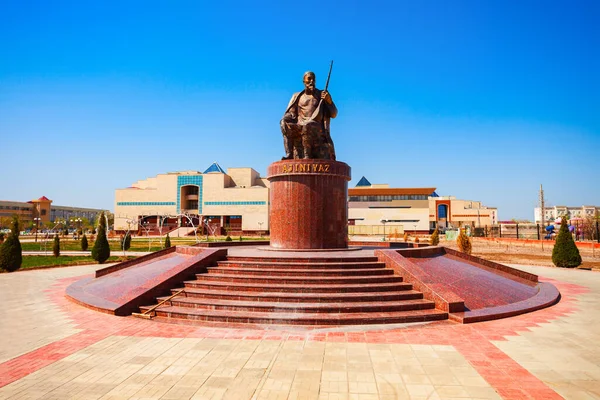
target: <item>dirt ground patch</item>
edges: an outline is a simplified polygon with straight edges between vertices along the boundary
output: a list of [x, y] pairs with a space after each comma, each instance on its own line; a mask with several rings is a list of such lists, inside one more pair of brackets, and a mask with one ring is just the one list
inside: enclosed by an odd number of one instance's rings
[[[538, 244], [522, 244], [511, 242], [480, 240], [474, 238], [472, 254], [485, 259], [502, 263], [508, 263], [530, 265], [554, 266], [551, 259], [553, 243], [544, 244], [544, 248]], [[592, 269], [600, 271], [600, 250], [584, 249], [579, 249], [583, 262], [580, 268]], [[441, 240], [440, 245], [451, 248], [457, 249], [456, 241], [447, 241]]]

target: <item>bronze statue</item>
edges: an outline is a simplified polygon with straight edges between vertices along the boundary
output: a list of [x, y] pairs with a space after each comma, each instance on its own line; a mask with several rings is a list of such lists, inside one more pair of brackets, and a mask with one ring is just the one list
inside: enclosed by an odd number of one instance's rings
[[[330, 119], [337, 116], [338, 111], [327, 89], [329, 81], [329, 76], [324, 90], [315, 89], [316, 81], [315, 74], [310, 71], [304, 74], [303, 80], [305, 89], [293, 95], [280, 124], [284, 142], [285, 156], [281, 159], [336, 159], [334, 147], [330, 134]], [[331, 66], [329, 73], [331, 75]]]

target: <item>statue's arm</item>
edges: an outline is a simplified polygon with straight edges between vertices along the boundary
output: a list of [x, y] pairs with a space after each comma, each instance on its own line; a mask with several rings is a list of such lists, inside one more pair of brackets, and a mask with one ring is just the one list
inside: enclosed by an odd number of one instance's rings
[[332, 99], [332, 103], [330, 104], [329, 105], [326, 101], [325, 104], [327, 105], [329, 113], [331, 118], [336, 118], [338, 111]]
[[320, 91], [319, 90], [318, 95], [327, 108], [328, 113], [330, 117], [330, 118], [334, 118], [337, 116], [338, 110], [333, 101], [330, 93], [325, 91]]

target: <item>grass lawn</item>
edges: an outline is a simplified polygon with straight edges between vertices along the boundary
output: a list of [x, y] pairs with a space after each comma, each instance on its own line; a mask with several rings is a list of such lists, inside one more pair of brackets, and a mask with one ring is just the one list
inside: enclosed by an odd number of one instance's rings
[[[141, 240], [132, 240], [131, 244], [130, 251], [157, 251], [162, 249], [164, 241], [162, 241], [157, 238], [152, 238], [149, 244], [149, 239]], [[22, 251], [52, 251], [53, 243], [51, 240], [46, 242], [21, 242]], [[60, 244], [61, 251], [81, 251], [81, 245], [80, 241], [75, 241], [71, 239], [61, 239]], [[110, 240], [109, 243], [111, 252], [123, 251], [118, 240]], [[187, 240], [177, 241], [171, 240], [172, 245], [190, 245], [196, 242], [193, 240], [185, 239]], [[88, 242], [88, 252], [93, 248], [94, 242]]]
[[[164, 238], [154, 237], [134, 237], [131, 242], [130, 251], [157, 251], [163, 249], [164, 242]], [[53, 243], [53, 239], [43, 240], [36, 242], [21, 242], [22, 251], [52, 251]], [[81, 251], [81, 244], [80, 240], [75, 240], [67, 238], [60, 238], [60, 245], [61, 251]], [[192, 237], [180, 238], [175, 237], [170, 239], [173, 246], [180, 245], [192, 245], [196, 243], [196, 239]], [[119, 240], [112, 238], [109, 241], [111, 252], [122, 251]], [[269, 237], [258, 238], [260, 237], [242, 237], [243, 241], [269, 240]], [[211, 236], [209, 239], [210, 242], [225, 241], [225, 236], [215, 238]], [[94, 242], [90, 241], [88, 236], [88, 250], [92, 249]], [[239, 236], [237, 237], [232, 237], [232, 241], [239, 241]], [[205, 241], [207, 237], [199, 237], [200, 241]]]
[[[20, 269], [26, 269], [40, 267], [65, 266], [92, 264], [97, 264], [97, 262], [90, 257], [80, 256], [63, 256], [55, 257], [51, 255], [49, 256], [24, 256], [22, 264]], [[136, 257], [126, 257], [112, 256], [104, 263], [111, 263], [123, 261], [134, 258]]]

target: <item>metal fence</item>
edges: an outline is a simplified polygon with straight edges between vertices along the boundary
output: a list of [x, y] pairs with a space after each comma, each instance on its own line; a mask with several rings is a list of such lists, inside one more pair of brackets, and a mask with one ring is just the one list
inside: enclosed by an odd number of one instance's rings
[[404, 225], [398, 225], [388, 224], [384, 225], [348, 225], [348, 235], [380, 235], [393, 236], [397, 235], [402, 236], [404, 233]]
[[[548, 231], [545, 226], [538, 224], [514, 223], [516, 224], [501, 224], [467, 229], [467, 234], [476, 237], [490, 237], [539, 240], [544, 239], [553, 240], [558, 233], [560, 226], [555, 226], [554, 231]], [[572, 224], [573, 228], [572, 232], [573, 236], [576, 241], [596, 241], [600, 244], [600, 221], [595, 221], [588, 223], [577, 221]], [[458, 231], [446, 231], [446, 238], [450, 240], [456, 237]]]

